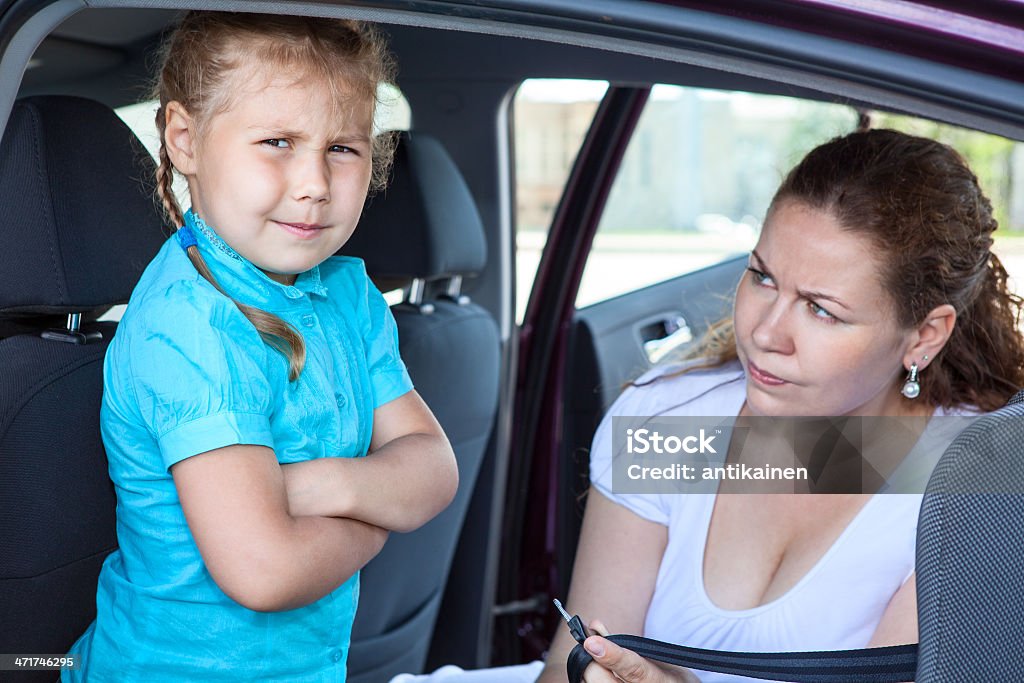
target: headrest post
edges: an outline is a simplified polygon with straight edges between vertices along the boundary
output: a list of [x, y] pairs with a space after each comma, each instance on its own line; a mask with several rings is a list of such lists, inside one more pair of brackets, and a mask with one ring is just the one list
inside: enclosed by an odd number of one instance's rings
[[406, 299], [408, 303], [418, 306], [422, 303], [425, 291], [425, 280], [417, 278], [414, 278], [410, 284], [408, 294]]
[[468, 305], [471, 301], [468, 296], [461, 294], [461, 287], [463, 279], [461, 275], [456, 275], [451, 277], [446, 288], [445, 294], [443, 296], [460, 306]]
[[81, 313], [72, 313], [68, 315], [67, 328], [68, 332], [77, 332], [80, 328], [81, 317]]
[[447, 295], [453, 299], [458, 299], [461, 290], [462, 280], [462, 276], [456, 275], [449, 280], [446, 292]]

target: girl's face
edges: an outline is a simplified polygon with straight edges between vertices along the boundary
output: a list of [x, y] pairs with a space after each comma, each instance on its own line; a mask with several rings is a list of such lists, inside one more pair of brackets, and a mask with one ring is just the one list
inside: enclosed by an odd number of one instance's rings
[[372, 102], [358, 102], [339, 109], [325, 84], [296, 79], [290, 74], [248, 79], [237, 73], [234, 84], [245, 89], [227, 111], [213, 115], [200, 138], [193, 138], [194, 163], [187, 176], [193, 208], [230, 246], [276, 281], [291, 285], [298, 274], [312, 268], [334, 254], [351, 237], [362, 210], [371, 175]]
[[843, 230], [831, 215], [792, 201], [784, 201], [771, 212], [736, 292], [734, 319], [738, 354], [747, 376], [747, 411], [754, 415], [781, 416], [900, 415], [910, 411], [898, 391], [904, 376], [903, 357], [912, 344], [912, 331], [901, 329], [895, 321], [892, 300], [880, 284], [880, 258], [866, 238]]

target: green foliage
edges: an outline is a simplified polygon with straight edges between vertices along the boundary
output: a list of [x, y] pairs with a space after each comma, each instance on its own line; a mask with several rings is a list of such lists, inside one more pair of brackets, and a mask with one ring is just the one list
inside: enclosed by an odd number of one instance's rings
[[844, 135], [855, 130], [857, 122], [857, 112], [850, 107], [836, 105], [824, 105], [819, 102], [800, 102], [800, 113], [791, 122], [786, 141], [786, 153], [784, 157], [788, 167], [794, 166], [812, 149], [835, 137]]

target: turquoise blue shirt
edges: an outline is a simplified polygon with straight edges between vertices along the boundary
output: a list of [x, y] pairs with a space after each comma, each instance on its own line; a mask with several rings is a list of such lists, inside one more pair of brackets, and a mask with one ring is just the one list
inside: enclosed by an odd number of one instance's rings
[[63, 681], [238, 681], [343, 682], [358, 593], [358, 574], [321, 600], [300, 609], [270, 613], [251, 611], [228, 598], [211, 578], [188, 528], [169, 469], [176, 461], [231, 444], [257, 444], [272, 448], [282, 464], [324, 457], [360, 457], [368, 451], [374, 410], [413, 388], [399, 355], [395, 322], [383, 297], [368, 279], [361, 259], [337, 256], [298, 276], [293, 287], [274, 282], [222, 241], [211, 228], [190, 212], [185, 217], [201, 253], [221, 286], [238, 300], [276, 314], [300, 331], [306, 343], [306, 366], [296, 382], [288, 382], [287, 358], [267, 345], [235, 305], [198, 274], [180, 244], [181, 233], [169, 238], [137, 284], [105, 359], [101, 430], [117, 495], [118, 549], [105, 560], [98, 582], [97, 619], [69, 651], [80, 655], [81, 670], [62, 672]]

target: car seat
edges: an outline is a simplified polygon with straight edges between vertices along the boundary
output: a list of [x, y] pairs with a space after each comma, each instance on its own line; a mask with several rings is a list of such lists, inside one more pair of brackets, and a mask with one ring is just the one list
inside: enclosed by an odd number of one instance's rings
[[917, 546], [919, 645], [917, 683], [961, 683], [1024, 680], [1024, 468], [1024, 390], [1001, 409], [976, 420], [956, 438], [941, 458], [926, 488], [918, 526]]
[[392, 534], [381, 553], [362, 570], [360, 601], [353, 631], [348, 680], [352, 683], [379, 683], [398, 673], [422, 671], [450, 568], [471, 495], [496, 418], [499, 392], [499, 332], [493, 317], [461, 292], [462, 278], [481, 271], [487, 259], [482, 221], [465, 181], [448, 154], [437, 140], [421, 133], [403, 133], [400, 138], [389, 186], [369, 200], [356, 232], [341, 252], [365, 259], [368, 274], [384, 289], [403, 286], [403, 302], [391, 307], [399, 329], [400, 351], [416, 388], [439, 421], [451, 443], [458, 462], [460, 485], [454, 501], [437, 517], [413, 533]]
[[[104, 558], [115, 548], [115, 496], [99, 431], [103, 357], [117, 324], [92, 321], [111, 305], [126, 302], [142, 272], [165, 240], [160, 215], [152, 197], [153, 162], [131, 132], [109, 108], [93, 101], [65, 96], [39, 96], [16, 101], [0, 145], [0, 204], [5, 208], [0, 230], [0, 378], [0, 653], [64, 653], [94, 619], [97, 576]], [[54, 680], [54, 671], [4, 672], [4, 680]]]

